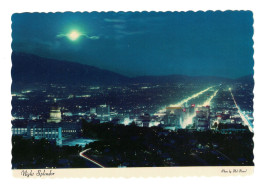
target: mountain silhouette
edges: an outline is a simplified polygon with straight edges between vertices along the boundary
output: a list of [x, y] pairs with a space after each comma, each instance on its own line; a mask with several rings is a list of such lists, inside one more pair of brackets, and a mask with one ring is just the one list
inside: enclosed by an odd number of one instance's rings
[[71, 62], [59, 60], [45, 58], [29, 54], [13, 52], [12, 57], [12, 64], [13, 64], [11, 73], [14, 86], [17, 85], [28, 85], [36, 83], [43, 84], [58, 83], [62, 84], [79, 85], [105, 85], [120, 84], [129, 81], [129, 78], [113, 72], [105, 70], [100, 69], [92, 66]]
[[152, 83], [156, 84], [169, 83], [215, 83], [230, 83], [237, 82], [250, 83], [254, 83], [253, 77], [254, 76], [250, 75], [236, 79], [232, 79], [220, 77], [206, 76], [195, 76], [177, 75], [155, 76], [142, 76], [131, 78], [114, 72], [83, 64], [61, 60], [51, 59], [45, 58], [30, 54], [14, 52], [12, 54], [12, 64], [13, 64], [11, 73], [13, 82], [12, 85], [12, 89], [38, 85], [55, 83], [60, 84], [76, 86], [79, 85], [93, 86], [112, 85], [123, 85], [131, 83]]

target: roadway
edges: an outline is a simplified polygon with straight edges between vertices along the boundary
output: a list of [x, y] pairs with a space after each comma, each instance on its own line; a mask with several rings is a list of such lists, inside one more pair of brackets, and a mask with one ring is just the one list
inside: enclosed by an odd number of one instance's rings
[[253, 125], [243, 113], [237, 103], [232, 92], [231, 93], [231, 88], [229, 88], [229, 90], [235, 105], [242, 120], [245, 126], [246, 125], [247, 125], [250, 131], [253, 132]]
[[92, 159], [84, 154], [85, 152], [90, 150], [91, 149], [87, 149], [83, 150], [83, 151], [79, 153], [79, 156], [85, 159], [95, 165], [94, 168], [96, 166], [100, 168], [105, 168], [103, 165]]

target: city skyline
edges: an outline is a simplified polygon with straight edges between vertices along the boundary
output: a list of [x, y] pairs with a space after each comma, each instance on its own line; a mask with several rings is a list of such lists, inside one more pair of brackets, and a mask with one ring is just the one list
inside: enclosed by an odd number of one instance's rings
[[65, 168], [148, 167], [225, 166], [254, 166], [253, 141], [254, 130], [253, 103], [254, 96], [252, 23], [252, 13], [248, 11], [215, 12], [108, 12], [77, 13], [13, 14], [12, 72], [12, 85], [11, 89], [12, 99], [12, 169], [40, 168], [47, 169]]

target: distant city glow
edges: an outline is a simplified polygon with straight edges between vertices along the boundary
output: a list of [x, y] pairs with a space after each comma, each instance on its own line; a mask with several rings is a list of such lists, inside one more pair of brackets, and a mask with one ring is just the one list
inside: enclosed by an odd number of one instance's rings
[[25, 91], [21, 91], [21, 93], [29, 93], [33, 91], [30, 90], [23, 90]]
[[98, 89], [100, 89], [100, 87], [90, 87], [91, 90]]
[[[193, 120], [193, 119], [196, 115], [195, 111], [193, 114], [188, 117], [182, 122], [182, 126], [180, 127], [185, 128], [190, 124], [192, 124]], [[214, 94], [210, 96], [202, 105], [198, 105], [198, 107], [206, 106], [210, 106], [211, 104], [212, 99], [216, 96], [219, 90], [217, 90], [213, 93]]]
[[[208, 88], [201, 91], [195, 94], [194, 94], [191, 96], [185, 99], [184, 99], [176, 104], [173, 104], [168, 107], [174, 107], [181, 106], [185, 103], [191, 100], [192, 99], [196, 98], [197, 97], [207, 91], [211, 89], [212, 88], [214, 87], [212, 86], [210, 87], [208, 87]], [[159, 110], [155, 115], [161, 116], [165, 114], [163, 113], [167, 111], [165, 110], [167, 109], [163, 108]]]
[[217, 94], [219, 90], [216, 90], [213, 94], [213, 95], [208, 98], [202, 105], [199, 105], [199, 107], [204, 106], [211, 106], [211, 102], [212, 100]]
[[75, 97], [79, 98], [84, 98], [91, 97], [91, 95], [79, 95]]
[[172, 105], [169, 106], [171, 107], [178, 106], [182, 106], [182, 105], [190, 100], [195, 98], [207, 91], [211, 89], [212, 88], [214, 87], [212, 86], [213, 87], [209, 87], [206, 89], [195, 94], [194, 94], [191, 96], [183, 100], [176, 104]]

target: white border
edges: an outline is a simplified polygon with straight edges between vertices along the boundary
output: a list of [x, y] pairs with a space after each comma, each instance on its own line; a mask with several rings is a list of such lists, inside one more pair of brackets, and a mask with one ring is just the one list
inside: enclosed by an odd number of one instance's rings
[[[87, 185], [110, 184], [110, 183], [124, 185], [142, 184], [157, 185], [184, 185], [192, 185], [196, 184], [203, 185], [252, 185], [257, 183], [259, 172], [258, 164], [259, 148], [258, 142], [259, 136], [260, 109], [260, 100], [258, 95], [260, 95], [259, 82], [260, 73], [259, 72], [259, 24], [260, 13], [257, 8], [259, 6], [256, 0], [213, 0], [183, 0], [177, 1], [173, 0], [165, 1], [150, 1], [133, 0], [129, 1], [119, 0], [103, 0], [105, 1], [93, 0], [89, 1], [85, 0], [56, 1], [52, 0], [10, 0], [1, 2], [0, 30], [1, 36], [0, 42], [1, 46], [0, 54], [1, 96], [0, 106], [1, 112], [1, 152], [0, 161], [1, 173], [1, 182], [5, 184], [29, 185], [34, 184], [40, 185], [53, 184], [76, 185], [83, 184]], [[53, 181], [48, 179], [40, 180], [35, 179], [31, 180], [22, 179], [13, 179], [11, 172], [11, 138], [10, 123], [11, 117], [10, 113], [11, 107], [11, 95], [10, 90], [11, 78], [10, 74], [11, 64], [10, 56], [11, 52], [11, 14], [15, 12], [35, 12], [78, 11], [94, 11], [92, 10], [101, 11], [185, 11], [192, 10], [196, 11], [201, 10], [251, 10], [254, 14], [254, 41], [255, 79], [256, 80], [254, 92], [255, 96], [254, 102], [255, 114], [254, 112], [255, 120], [255, 151], [254, 149], [256, 167], [254, 176], [244, 177], [214, 178], [199, 177], [181, 178], [166, 178], [162, 179], [158, 178], [141, 179], [133, 178], [127, 180], [122, 178], [118, 179], [90, 179], [86, 180], [80, 179], [66, 179]]]

